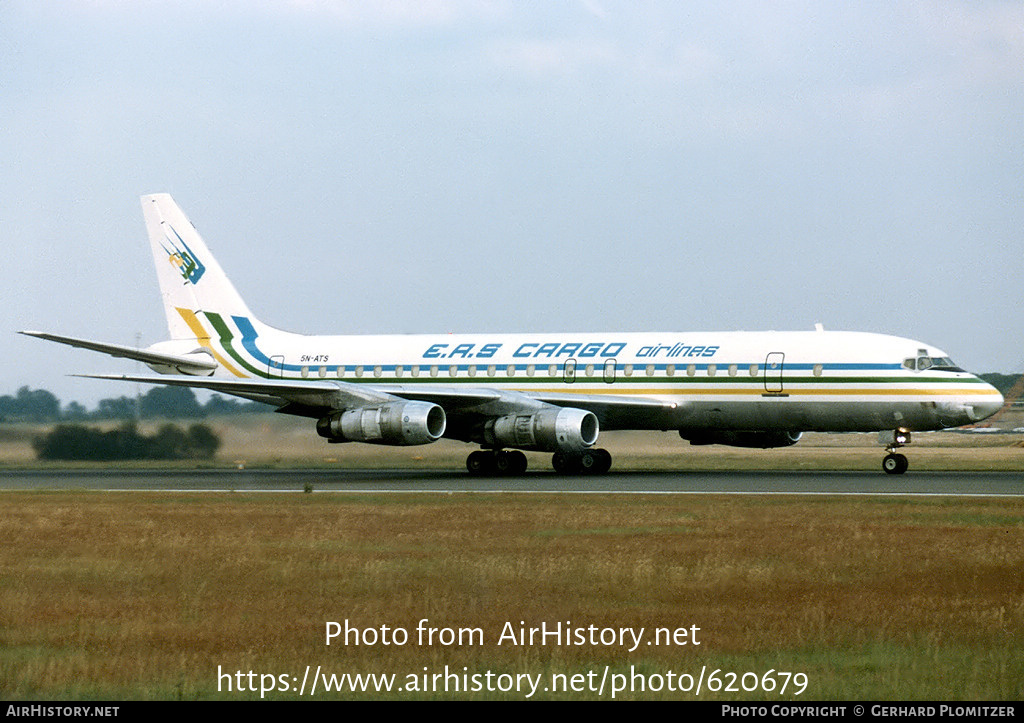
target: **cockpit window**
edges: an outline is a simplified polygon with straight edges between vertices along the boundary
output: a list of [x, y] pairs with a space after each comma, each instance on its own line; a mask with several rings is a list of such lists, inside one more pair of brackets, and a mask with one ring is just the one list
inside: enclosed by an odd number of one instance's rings
[[908, 358], [903, 361], [903, 365], [906, 369], [921, 371], [927, 370], [951, 372], [963, 372], [964, 370], [956, 365], [950, 357], [935, 357], [921, 356], [916, 358]]
[[930, 359], [931, 363], [931, 369], [937, 371], [959, 372], [963, 372], [964, 370], [956, 365], [950, 357], [933, 357]]

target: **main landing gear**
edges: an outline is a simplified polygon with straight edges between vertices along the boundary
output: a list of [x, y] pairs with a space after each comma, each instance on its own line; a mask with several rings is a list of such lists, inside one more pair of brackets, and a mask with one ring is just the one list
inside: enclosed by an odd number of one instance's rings
[[891, 434], [883, 432], [879, 434], [882, 442], [886, 443], [886, 450], [887, 454], [882, 460], [882, 470], [888, 474], [904, 474], [910, 465], [906, 456], [895, 451], [899, 448], [911, 442], [910, 432], [902, 429], [896, 429]]
[[523, 474], [527, 468], [527, 458], [523, 452], [516, 450], [478, 450], [469, 455], [466, 462], [467, 470], [474, 476], [513, 476]]
[[[467, 458], [466, 465], [471, 476], [515, 476], [523, 474], [527, 468], [527, 459], [525, 454], [518, 450], [480, 450], [472, 452]], [[554, 452], [551, 463], [558, 474], [603, 474], [609, 471], [612, 461], [611, 454], [603, 449], [588, 449], [578, 452]]]
[[552, 465], [557, 473], [564, 474], [604, 474], [608, 472], [611, 466], [612, 460], [611, 454], [605, 449], [588, 449], [580, 452], [554, 452], [552, 459]]

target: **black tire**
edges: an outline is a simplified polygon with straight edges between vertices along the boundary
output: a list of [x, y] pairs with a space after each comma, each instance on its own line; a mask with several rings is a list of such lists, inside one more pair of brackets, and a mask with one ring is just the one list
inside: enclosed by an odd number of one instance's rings
[[885, 456], [882, 463], [882, 469], [888, 474], [902, 474], [906, 472], [909, 466], [909, 463], [905, 455], [892, 453]]
[[579, 455], [560, 451], [554, 453], [552, 459], [552, 465], [556, 472], [566, 475], [577, 474], [580, 470]]
[[492, 453], [493, 458], [492, 463], [495, 474], [502, 476], [506, 476], [512, 473], [513, 467], [513, 463], [509, 452], [503, 450]]
[[491, 453], [479, 450], [468, 455], [466, 463], [467, 469], [472, 476], [487, 476], [494, 473], [494, 457]]
[[579, 460], [578, 465], [580, 474], [595, 474], [600, 463], [599, 459], [594, 450], [586, 450], [579, 454]]
[[528, 465], [528, 461], [526, 456], [522, 451], [515, 450], [513, 451], [507, 452], [512, 463], [510, 475], [521, 475], [526, 472]]
[[612, 456], [607, 450], [599, 448], [592, 451], [597, 458], [598, 462], [593, 471], [596, 474], [604, 474], [608, 472], [612, 464]]

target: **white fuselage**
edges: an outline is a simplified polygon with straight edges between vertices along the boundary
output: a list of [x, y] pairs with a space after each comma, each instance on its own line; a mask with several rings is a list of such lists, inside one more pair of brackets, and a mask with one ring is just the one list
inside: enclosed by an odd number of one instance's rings
[[213, 319], [208, 349], [219, 360], [223, 373], [247, 377], [346, 381], [381, 389], [445, 387], [486, 388], [527, 393], [533, 397], [556, 396], [653, 398], [673, 405], [661, 414], [606, 414], [602, 429], [867, 431], [889, 429], [931, 430], [971, 423], [992, 414], [1003, 403], [998, 391], [973, 375], [952, 367], [917, 368], [917, 359], [945, 360], [945, 353], [914, 340], [861, 332], [745, 332], [403, 335], [373, 336], [307, 336], [278, 331], [237, 316], [230, 321]]

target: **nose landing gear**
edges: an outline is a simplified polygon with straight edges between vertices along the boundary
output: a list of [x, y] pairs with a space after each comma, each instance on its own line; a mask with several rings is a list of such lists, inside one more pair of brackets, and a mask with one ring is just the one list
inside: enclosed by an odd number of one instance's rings
[[910, 431], [903, 429], [897, 429], [890, 432], [879, 432], [880, 440], [886, 444], [885, 448], [887, 453], [882, 462], [882, 470], [888, 474], [904, 474], [910, 465], [906, 456], [896, 452], [897, 449], [910, 443], [911, 439]]
[[890, 453], [885, 456], [882, 463], [882, 467], [885, 472], [889, 474], [903, 474], [908, 469], [909, 463], [906, 455], [895, 453]]

